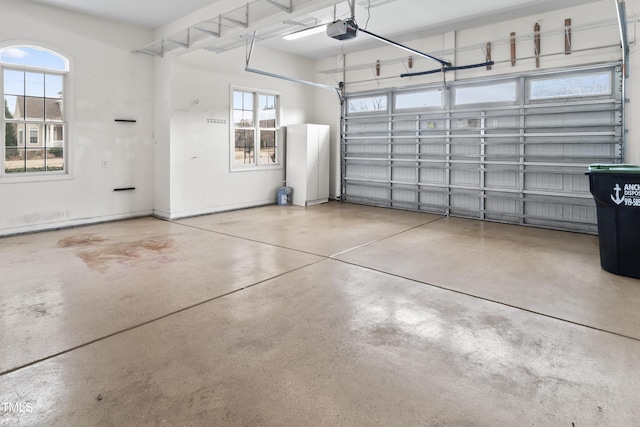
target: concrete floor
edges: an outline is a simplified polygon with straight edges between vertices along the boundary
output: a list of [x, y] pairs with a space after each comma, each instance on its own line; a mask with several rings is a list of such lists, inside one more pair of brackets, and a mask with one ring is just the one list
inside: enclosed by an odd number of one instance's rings
[[85, 426], [162, 425], [264, 425], [579, 426], [637, 426], [640, 419], [640, 280], [612, 275], [600, 269], [597, 237], [331, 202], [310, 208], [272, 206], [168, 222], [147, 218], [0, 239], [0, 425]]

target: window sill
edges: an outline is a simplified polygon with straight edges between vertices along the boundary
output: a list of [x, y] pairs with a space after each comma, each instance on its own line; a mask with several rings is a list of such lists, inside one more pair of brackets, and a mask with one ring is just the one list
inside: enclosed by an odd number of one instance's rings
[[280, 164], [275, 164], [277, 165], [263, 166], [256, 166], [236, 167], [232, 167], [229, 172], [244, 172], [259, 171], [282, 170], [284, 165]]
[[57, 173], [53, 174], [31, 174], [27, 175], [15, 176], [12, 174], [4, 174], [0, 176], [0, 185], [5, 184], [29, 183], [36, 182], [44, 182], [59, 181], [70, 180], [74, 178], [68, 173]]

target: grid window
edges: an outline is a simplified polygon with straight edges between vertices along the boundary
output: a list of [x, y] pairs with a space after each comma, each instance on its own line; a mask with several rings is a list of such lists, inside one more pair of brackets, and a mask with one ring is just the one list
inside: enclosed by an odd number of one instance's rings
[[18, 176], [24, 174], [62, 172], [66, 170], [65, 154], [66, 148], [64, 99], [67, 64], [66, 60], [57, 54], [43, 49], [25, 46], [17, 46], [0, 50], [0, 67], [2, 78], [4, 113], [0, 116], [4, 130], [2, 149], [4, 154], [1, 158], [2, 164], [0, 176]]
[[274, 94], [267, 94], [253, 91], [233, 90], [233, 126], [232, 169], [246, 169], [252, 167], [279, 166], [279, 146], [278, 142], [279, 124], [279, 96]]

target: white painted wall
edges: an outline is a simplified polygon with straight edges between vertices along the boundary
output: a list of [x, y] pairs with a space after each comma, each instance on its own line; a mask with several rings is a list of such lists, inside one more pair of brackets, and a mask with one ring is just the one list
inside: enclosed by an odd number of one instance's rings
[[[324, 89], [316, 89], [314, 123], [331, 124], [330, 135], [330, 170], [329, 199], [337, 199], [341, 193], [340, 147], [341, 119], [341, 105], [340, 100], [336, 93], [332, 91]], [[314, 81], [323, 84], [334, 87], [338, 87], [342, 76], [333, 76], [336, 78], [322, 74], [316, 74]], [[324, 65], [331, 63], [333, 68], [338, 68], [342, 66], [342, 57], [335, 57], [328, 61], [322, 61], [321, 64]], [[316, 70], [318, 70], [320, 63], [316, 63]]]
[[[231, 138], [230, 93], [231, 86], [280, 92], [281, 106], [281, 125], [304, 123], [313, 118], [315, 92], [312, 87], [288, 81], [245, 72], [245, 49], [218, 54], [200, 50], [178, 56], [166, 56], [163, 61], [171, 61], [170, 82], [170, 108], [168, 120], [170, 124], [170, 206], [169, 219], [260, 205], [276, 203], [277, 188], [283, 185], [286, 170], [282, 167], [266, 170], [230, 171], [230, 142]], [[257, 48], [253, 52], [251, 68], [311, 81], [314, 75], [314, 62], [279, 52]], [[225, 124], [207, 123], [207, 119], [225, 120]], [[284, 129], [280, 136], [283, 142], [285, 134]]]
[[[153, 59], [130, 53], [133, 49], [150, 41], [152, 34], [148, 31], [18, 0], [0, 0], [0, 47], [15, 44], [31, 44], [55, 50], [71, 59], [71, 67], [68, 110], [69, 178], [60, 180], [41, 180], [22, 182], [0, 178], [0, 235], [10, 234], [150, 214], [153, 209], [154, 180], [153, 173]], [[130, 192], [113, 192], [114, 187], [135, 186], [137, 190]], [[137, 119], [136, 124], [118, 124], [113, 121], [117, 118]], [[108, 161], [108, 168], [102, 168], [102, 160]]]
[[154, 78], [155, 88], [154, 121], [154, 215], [169, 219], [171, 210], [170, 201], [171, 201], [170, 184], [171, 171], [170, 164], [170, 97], [170, 83], [172, 63], [161, 58], [156, 58]]
[[[0, 0], [0, 42], [3, 46], [26, 42], [56, 50], [71, 59], [71, 89], [69, 93], [69, 150], [69, 176], [64, 179], [20, 183], [0, 181], [0, 198], [3, 202], [0, 217], [0, 235], [4, 235], [151, 214], [166, 218], [174, 218], [275, 202], [277, 189], [285, 179], [284, 167], [265, 171], [229, 172], [230, 138], [230, 85], [281, 92], [281, 124], [310, 122], [313, 118], [315, 91], [310, 87], [286, 81], [244, 72], [245, 58], [243, 49], [218, 55], [201, 50], [180, 56], [169, 55], [156, 59], [130, 52], [154, 39], [152, 32], [78, 14], [15, 0]], [[314, 74], [313, 62], [281, 53], [256, 48], [251, 67], [312, 81]], [[138, 121], [134, 124], [116, 124], [115, 118], [132, 118]], [[113, 192], [113, 188], [135, 186], [134, 192]], [[207, 123], [207, 118], [227, 120], [225, 125]], [[101, 167], [105, 159], [108, 167]]]

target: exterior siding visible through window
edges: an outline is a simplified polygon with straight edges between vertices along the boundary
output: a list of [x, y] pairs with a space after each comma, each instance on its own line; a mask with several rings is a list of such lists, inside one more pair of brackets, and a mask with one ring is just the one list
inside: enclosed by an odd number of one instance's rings
[[0, 118], [3, 131], [0, 177], [16, 177], [35, 174], [66, 172], [66, 156], [67, 144], [65, 138], [65, 100], [68, 63], [62, 56], [47, 50], [30, 46], [14, 46], [0, 49], [0, 75], [2, 79], [4, 110]]
[[232, 127], [231, 170], [249, 170], [253, 168], [280, 166], [279, 141], [279, 95], [250, 90], [232, 89]]

